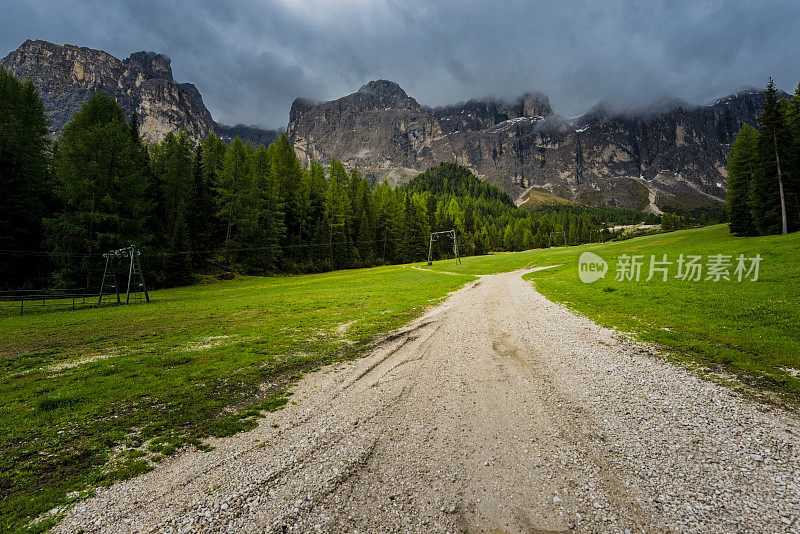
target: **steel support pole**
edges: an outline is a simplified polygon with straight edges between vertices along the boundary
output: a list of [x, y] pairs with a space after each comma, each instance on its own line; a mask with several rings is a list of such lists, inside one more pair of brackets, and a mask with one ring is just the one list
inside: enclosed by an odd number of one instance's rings
[[127, 286], [126, 297], [126, 305], [130, 304], [129, 303], [130, 296], [131, 282], [133, 274], [134, 266], [134, 256], [135, 248], [132, 244], [129, 250], [130, 254], [129, 273]]
[[145, 295], [146, 303], [150, 303], [149, 296], [142, 270], [140, 260], [140, 254], [137, 249], [136, 258], [136, 266], [138, 270], [141, 283], [143, 291]]
[[98, 302], [98, 306], [100, 306], [102, 302], [103, 291], [105, 284], [106, 275], [108, 271], [108, 269], [110, 258], [107, 254], [106, 257], [106, 262], [103, 277], [101, 283], [101, 287], [100, 289]]

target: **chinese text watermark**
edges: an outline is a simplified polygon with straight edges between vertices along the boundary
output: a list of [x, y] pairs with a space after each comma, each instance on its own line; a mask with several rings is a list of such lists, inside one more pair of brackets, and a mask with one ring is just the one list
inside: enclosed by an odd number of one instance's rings
[[[671, 279], [694, 282], [703, 281], [717, 282], [722, 280], [739, 282], [748, 281], [758, 281], [762, 257], [759, 253], [752, 257], [747, 257], [743, 254], [738, 255], [714, 254], [703, 255], [681, 254], [676, 258], [670, 258], [668, 254], [633, 255], [623, 254], [615, 258], [614, 279], [618, 281], [667, 281]], [[580, 255], [578, 268], [581, 281], [591, 283], [605, 276], [609, 269], [608, 262], [593, 252], [585, 252]]]

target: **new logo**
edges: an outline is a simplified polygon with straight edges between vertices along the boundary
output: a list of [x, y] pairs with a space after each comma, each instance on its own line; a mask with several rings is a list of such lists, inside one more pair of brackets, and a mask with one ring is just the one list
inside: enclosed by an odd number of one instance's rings
[[608, 270], [608, 264], [603, 258], [596, 254], [591, 252], [583, 252], [579, 259], [578, 265], [579, 277], [582, 282], [587, 283], [592, 283], [599, 279], [604, 277]]

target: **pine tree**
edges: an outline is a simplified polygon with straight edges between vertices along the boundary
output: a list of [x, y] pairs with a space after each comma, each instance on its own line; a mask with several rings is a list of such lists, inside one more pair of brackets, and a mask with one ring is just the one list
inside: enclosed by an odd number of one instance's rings
[[279, 184], [272, 172], [272, 164], [268, 149], [262, 145], [254, 153], [252, 192], [257, 200], [257, 225], [253, 230], [252, 235], [255, 239], [249, 240], [248, 245], [257, 248], [263, 248], [256, 254], [258, 269], [263, 272], [274, 272], [278, 270], [283, 254], [280, 244], [285, 234], [285, 217], [279, 197]]
[[375, 225], [372, 196], [369, 184], [366, 180], [361, 180], [359, 186], [358, 201], [359, 225], [356, 237], [356, 246], [361, 261], [363, 265], [368, 266], [373, 264], [375, 256]]
[[199, 269], [205, 262], [207, 255], [199, 252], [212, 250], [216, 245], [213, 238], [215, 225], [214, 193], [207, 174], [204, 170], [204, 166], [202, 145], [198, 145], [195, 150], [192, 167], [193, 181], [193, 190], [188, 215], [189, 237], [193, 254], [192, 260], [195, 269]]
[[419, 261], [426, 258], [430, 229], [427, 219], [426, 206], [424, 199], [416, 193], [407, 192], [405, 195], [401, 233], [401, 240], [400, 261], [407, 262]]
[[362, 213], [360, 209], [359, 189], [360, 185], [360, 179], [356, 170], [352, 170], [347, 176], [346, 189], [350, 208], [347, 219], [347, 238], [348, 242], [347, 249], [347, 257], [348, 265], [352, 267], [360, 265], [362, 261], [357, 243], [358, 239], [358, 233], [361, 223]]
[[313, 245], [310, 251], [311, 262], [315, 264], [324, 260], [327, 256], [327, 249], [321, 245], [328, 243], [328, 238], [325, 223], [325, 200], [328, 187], [325, 175], [325, 169], [318, 162], [313, 162], [308, 172], [303, 175], [308, 182], [305, 187], [307, 194], [306, 223], [307, 241]]
[[513, 225], [510, 221], [506, 226], [503, 233], [503, 249], [507, 251], [511, 251], [515, 249], [514, 240], [514, 230]]
[[381, 262], [395, 262], [397, 257], [397, 238], [402, 220], [402, 205], [398, 201], [398, 190], [392, 188], [385, 180], [375, 186], [373, 193], [374, 204], [376, 237], [378, 241], [376, 249], [376, 253]]
[[228, 251], [232, 246], [242, 222], [248, 218], [247, 205], [247, 196], [250, 192], [251, 170], [251, 163], [246, 146], [237, 135], [225, 153], [223, 168], [217, 188], [217, 199], [218, 215], [225, 225], [225, 233], [223, 245], [223, 255], [229, 262], [230, 258]]
[[279, 185], [280, 201], [284, 209], [286, 233], [284, 244], [291, 247], [301, 244], [302, 236], [302, 226], [303, 202], [301, 185], [302, 177], [302, 168], [294, 150], [285, 134], [284, 134], [269, 147], [272, 164], [272, 173]]
[[530, 228], [524, 229], [523, 238], [523, 249], [528, 250], [534, 248], [535, 244], [534, 240], [534, 236]]
[[464, 231], [471, 234], [475, 232], [476, 228], [474, 208], [472, 199], [468, 198], [466, 207], [464, 213]]
[[158, 200], [158, 212], [161, 223], [161, 241], [165, 256], [163, 281], [168, 285], [185, 284], [192, 280], [192, 266], [190, 220], [189, 210], [192, 205], [195, 193], [193, 155], [190, 143], [185, 132], [181, 130], [176, 134], [172, 132], [167, 133], [162, 142], [151, 147], [151, 168], [158, 184], [159, 195]]
[[787, 185], [787, 210], [789, 214], [790, 221], [794, 220], [793, 229], [797, 230], [800, 226], [800, 85], [799, 83], [794, 94], [791, 98], [786, 108], [786, 117], [791, 136], [791, 144], [787, 166], [789, 173], [789, 178]]
[[134, 142], [138, 144], [141, 140], [140, 136], [138, 114], [136, 110], [134, 110], [131, 115], [130, 122], [129, 120], [129, 125], [131, 136]]
[[347, 254], [348, 234], [347, 221], [350, 210], [350, 204], [345, 185], [346, 181], [346, 174], [341, 163], [334, 159], [330, 164], [328, 187], [326, 194], [324, 216], [326, 226], [328, 230], [328, 257], [333, 268], [341, 268], [349, 265], [349, 259]]
[[729, 219], [729, 226], [732, 233], [746, 236], [755, 234], [750, 207], [750, 196], [751, 184], [756, 170], [757, 162], [756, 155], [758, 139], [758, 133], [752, 126], [745, 124], [739, 132], [730, 150], [727, 167], [728, 173], [728, 186], [726, 200]]
[[785, 167], [788, 158], [789, 136], [784, 113], [779, 102], [778, 93], [770, 77], [765, 94], [765, 99], [761, 114], [758, 120], [760, 124], [757, 149], [758, 169], [751, 183], [751, 212], [754, 224], [759, 234], [785, 233], [787, 229], [786, 204], [785, 199], [786, 193], [783, 182], [781, 159]]
[[[0, 197], [4, 205], [0, 212], [0, 250], [13, 251], [40, 251], [43, 234], [41, 221], [46, 212], [48, 181], [48, 159], [47, 152], [49, 148], [48, 125], [43, 105], [38, 93], [30, 80], [23, 84], [14, 76], [0, 67]], [[11, 288], [20, 288], [29, 284], [42, 285], [41, 278], [49, 267], [37, 255], [0, 256], [0, 287]]]
[[54, 157], [54, 190], [60, 205], [59, 213], [53, 218], [45, 221], [49, 237], [48, 242], [60, 262], [57, 282], [73, 285], [83, 282], [87, 288], [99, 285], [98, 272], [100, 268], [95, 260], [79, 256], [76, 262], [64, 254], [95, 254], [136, 243], [142, 245], [150, 241], [146, 231], [148, 221], [152, 215], [152, 206], [146, 195], [148, 188], [147, 165], [142, 166], [140, 147], [133, 140], [123, 113], [114, 98], [98, 92], [90, 99], [63, 129]]
[[211, 234], [215, 249], [224, 242], [225, 235], [227, 227], [224, 220], [218, 217], [218, 211], [219, 200], [217, 197], [220, 184], [222, 180], [222, 176], [227, 146], [219, 137], [211, 133], [202, 141], [202, 170], [205, 183], [210, 187], [214, 206], [213, 210], [209, 212], [209, 220], [211, 224]]

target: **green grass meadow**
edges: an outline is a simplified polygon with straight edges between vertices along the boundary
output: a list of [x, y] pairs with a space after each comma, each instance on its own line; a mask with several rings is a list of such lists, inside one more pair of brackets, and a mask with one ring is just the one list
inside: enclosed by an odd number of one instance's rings
[[[261, 412], [276, 409], [291, 400], [291, 385], [304, 373], [334, 361], [357, 356], [377, 334], [399, 327], [476, 276], [550, 264], [556, 267], [526, 275], [541, 293], [597, 321], [663, 347], [679, 359], [737, 376], [796, 405], [800, 394], [800, 381], [789, 372], [800, 367], [800, 234], [755, 238], [732, 238], [724, 225], [608, 243], [465, 258], [460, 265], [449, 259], [430, 266], [394, 266], [291, 277], [249, 278], [153, 292], [153, 303], [51, 312], [46, 307], [17, 318], [13, 309], [2, 311], [0, 323], [0, 531], [45, 530], [55, 519], [29, 523], [46, 511], [86, 496], [94, 488], [150, 470], [160, 459], [188, 443], [202, 449], [204, 437], [228, 435], [254, 427]], [[647, 264], [640, 282], [614, 281], [614, 257], [624, 254], [667, 254], [674, 262], [679, 254], [762, 254], [760, 278], [757, 282], [645, 281]], [[606, 278], [585, 285], [578, 278], [578, 256], [591, 250], [610, 262]]]

